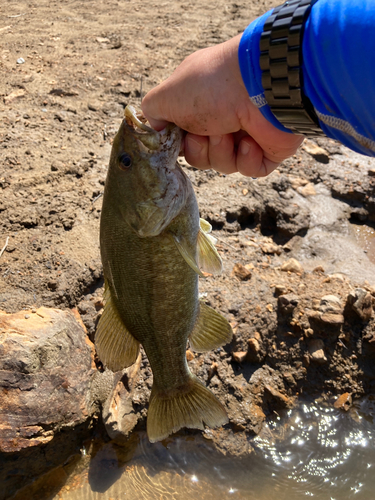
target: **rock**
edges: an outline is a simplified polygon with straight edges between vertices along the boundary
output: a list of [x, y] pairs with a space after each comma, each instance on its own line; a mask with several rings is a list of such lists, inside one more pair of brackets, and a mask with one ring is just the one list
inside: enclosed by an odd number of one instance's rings
[[284, 394], [285, 388], [283, 379], [280, 373], [270, 367], [265, 365], [255, 371], [250, 378], [249, 383], [252, 397], [254, 398], [253, 404], [256, 404], [262, 407], [263, 411], [266, 413], [282, 408], [289, 408], [293, 406], [293, 399]]
[[259, 334], [258, 334], [259, 338], [250, 338], [248, 341], [248, 345], [247, 358], [249, 362], [254, 363], [260, 363], [264, 357], [266, 352], [262, 352], [261, 343], [260, 345], [261, 340]]
[[187, 361], [192, 361], [194, 358], [195, 357], [193, 352], [189, 349], [186, 352], [186, 357]]
[[[261, 218], [261, 229], [269, 231], [272, 226], [275, 232], [274, 225], [276, 225], [277, 234], [283, 238], [287, 238], [288, 240], [298, 234], [300, 234], [307, 230], [310, 226], [311, 217], [308, 208], [296, 203], [291, 203], [290, 197], [283, 198], [273, 190], [266, 191], [268, 192], [263, 192], [262, 197], [265, 201], [264, 211]], [[281, 190], [284, 186], [277, 185], [275, 188]], [[289, 193], [293, 198], [293, 192]]]
[[328, 277], [330, 281], [337, 280], [341, 282], [347, 281], [346, 280], [346, 278], [343, 274], [339, 273], [333, 273], [335, 274], [330, 274]]
[[302, 187], [309, 183], [308, 182], [305, 178], [297, 177], [292, 177], [290, 180], [292, 188], [296, 190], [301, 187]]
[[313, 196], [316, 195], [316, 191], [314, 185], [311, 183], [309, 183], [302, 187], [299, 187], [297, 190], [298, 193], [305, 197]]
[[338, 325], [342, 325], [344, 322], [344, 316], [341, 314], [325, 313], [327, 314], [320, 314], [320, 321], [328, 325], [332, 325], [333, 326]]
[[[336, 296], [332, 295], [327, 295], [322, 297], [320, 301], [314, 299], [312, 304], [314, 311], [310, 312], [308, 316], [311, 324], [315, 322], [321, 327], [322, 322], [326, 326], [330, 326], [334, 327], [341, 326], [344, 322], [343, 309], [340, 298]], [[337, 328], [334, 329], [336, 332]]]
[[266, 254], [275, 254], [280, 255], [282, 250], [280, 246], [272, 242], [265, 242], [260, 245], [261, 250]]
[[101, 109], [102, 105], [99, 101], [90, 101], [87, 105], [88, 109], [95, 112], [99, 111]]
[[105, 37], [96, 37], [96, 41], [99, 43], [104, 43], [102, 44], [109, 43], [110, 43], [110, 39]]
[[316, 266], [313, 270], [312, 272], [317, 273], [324, 273], [325, 271], [324, 267], [320, 265], [318, 266]]
[[317, 362], [315, 363], [323, 364], [327, 362], [327, 359], [324, 352], [324, 344], [323, 340], [319, 339], [312, 339], [311, 341], [310, 339], [308, 346], [309, 352], [313, 361]]
[[265, 391], [269, 394], [274, 401], [276, 405], [277, 408], [291, 408], [293, 405], [293, 400], [276, 389], [270, 385], [266, 384], [264, 386]]
[[351, 394], [347, 393], [344, 393], [337, 398], [333, 405], [334, 407], [338, 409], [342, 409], [346, 411], [348, 411], [352, 404], [352, 398]]
[[33, 314], [29, 311], [29, 319], [25, 319], [25, 310], [15, 314], [0, 313], [0, 387], [2, 391], [0, 431], [0, 452], [14, 452], [45, 443], [53, 439], [54, 433], [64, 427], [77, 425], [85, 421], [90, 415], [87, 399], [91, 378], [94, 372], [93, 357], [93, 348], [82, 326], [71, 311], [63, 311], [41, 307]]
[[305, 336], [308, 338], [313, 336], [314, 334], [314, 332], [312, 328], [307, 328], [304, 332]]
[[303, 149], [309, 154], [315, 158], [318, 162], [326, 164], [329, 163], [329, 154], [325, 149], [320, 147], [313, 142], [309, 140], [305, 140], [302, 146]]
[[291, 372], [285, 372], [282, 374], [284, 379], [287, 383], [289, 386], [294, 387], [297, 385], [296, 381]]
[[293, 294], [285, 294], [287, 295], [282, 295], [278, 297], [278, 309], [281, 314], [286, 315], [290, 315], [297, 306], [299, 302], [299, 298], [297, 295]]
[[287, 293], [287, 287], [283, 285], [275, 285], [275, 293], [277, 296], [282, 295]]
[[60, 161], [56, 160], [51, 163], [51, 171], [55, 172], [58, 171], [62, 171], [65, 167], [64, 163]]
[[95, 409], [90, 400], [90, 389], [93, 376], [98, 373], [93, 362], [94, 354], [93, 346], [88, 339], [78, 313], [67, 310], [48, 309], [43, 307], [33, 311], [23, 311], [13, 314], [0, 313], [0, 391], [1, 395], [0, 416], [0, 499], [4, 500], [39, 476], [62, 463], [75, 453], [83, 441], [88, 438], [92, 419]]
[[235, 276], [240, 280], [242, 281], [246, 281], [250, 279], [252, 275], [252, 274], [245, 266], [240, 263], [236, 263], [233, 268], [232, 273]]
[[358, 288], [350, 292], [347, 298], [347, 304], [348, 308], [352, 310], [365, 322], [369, 321], [372, 315], [372, 298], [371, 293], [361, 288]]
[[213, 362], [210, 367], [208, 371], [208, 378], [210, 379], [217, 373], [218, 367], [219, 366], [217, 362]]
[[240, 364], [241, 364], [246, 361], [247, 353], [246, 351], [239, 351], [237, 352], [233, 352], [232, 355], [234, 361]]
[[5, 104], [9, 104], [11, 102], [15, 99], [24, 97], [26, 94], [26, 93], [25, 89], [20, 88], [12, 92], [8, 95], [4, 97], [4, 102]]
[[281, 267], [281, 271], [288, 272], [298, 273], [302, 274], [303, 273], [303, 269], [301, 264], [296, 260], [296, 259], [292, 258], [287, 261], [283, 263]]
[[340, 298], [334, 295], [326, 295], [321, 298], [320, 302], [319, 309], [323, 314], [326, 313], [337, 313], [342, 314], [343, 312], [343, 306], [342, 306]]
[[260, 351], [260, 347], [259, 342], [256, 338], [250, 338], [248, 341], [249, 350], [253, 352], [257, 353]]
[[104, 404], [102, 414], [104, 424], [108, 434], [116, 443], [121, 444], [126, 442], [131, 432], [137, 423], [140, 415], [134, 410], [132, 400], [132, 394], [137, 381], [142, 358], [140, 352], [137, 359], [133, 365], [126, 369], [115, 374], [114, 379], [114, 387], [112, 392]]

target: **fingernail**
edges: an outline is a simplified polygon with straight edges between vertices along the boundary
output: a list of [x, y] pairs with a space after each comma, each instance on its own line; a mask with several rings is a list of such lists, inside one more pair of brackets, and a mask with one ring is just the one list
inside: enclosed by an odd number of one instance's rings
[[189, 136], [186, 139], [188, 143], [188, 147], [191, 153], [195, 154], [199, 154], [202, 150], [203, 149], [203, 145], [199, 142], [197, 141], [193, 138]]
[[250, 150], [250, 146], [247, 142], [243, 140], [240, 144], [240, 151], [242, 155], [246, 155], [248, 154]]
[[212, 135], [214, 136], [210, 136], [209, 141], [210, 139], [210, 143], [212, 146], [216, 146], [221, 143], [222, 137], [222, 135]]

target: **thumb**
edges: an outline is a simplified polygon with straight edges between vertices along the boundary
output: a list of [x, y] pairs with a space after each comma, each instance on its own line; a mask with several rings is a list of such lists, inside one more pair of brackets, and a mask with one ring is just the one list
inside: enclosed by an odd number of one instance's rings
[[158, 102], [156, 98], [152, 98], [153, 92], [151, 91], [143, 98], [141, 105], [142, 111], [145, 117], [148, 121], [151, 127], [158, 131], [162, 130], [167, 126], [168, 122], [163, 115], [163, 114], [158, 112]]

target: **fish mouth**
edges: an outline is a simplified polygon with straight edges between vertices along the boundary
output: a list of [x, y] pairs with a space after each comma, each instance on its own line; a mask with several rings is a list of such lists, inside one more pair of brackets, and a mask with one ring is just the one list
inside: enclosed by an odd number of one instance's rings
[[163, 141], [160, 133], [152, 128], [146, 123], [148, 123], [141, 110], [138, 109], [131, 105], [127, 105], [124, 112], [125, 121], [128, 128], [134, 137], [135, 136], [148, 150], [159, 150]]

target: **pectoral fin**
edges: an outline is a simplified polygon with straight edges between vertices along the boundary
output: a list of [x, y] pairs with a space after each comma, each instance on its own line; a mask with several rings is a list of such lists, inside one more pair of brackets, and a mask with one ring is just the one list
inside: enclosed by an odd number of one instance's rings
[[185, 238], [181, 236], [179, 236], [172, 234], [175, 243], [181, 255], [185, 260], [190, 267], [200, 276], [205, 277], [199, 268], [195, 258]]
[[139, 351], [139, 343], [129, 332], [124, 325], [113, 301], [108, 285], [106, 284], [104, 296], [105, 302], [104, 310], [99, 322], [95, 336], [95, 344], [98, 355], [103, 364], [113, 371], [118, 371], [130, 366], [136, 361]]
[[200, 223], [200, 227], [202, 231], [206, 233], [210, 233], [212, 231], [212, 227], [210, 223], [204, 219], [202, 218], [199, 219]]
[[199, 315], [193, 330], [189, 338], [191, 347], [194, 351], [203, 352], [217, 348], [231, 341], [233, 334], [232, 329], [228, 321], [221, 315], [201, 301]]
[[211, 233], [212, 227], [208, 222], [203, 219], [200, 219], [200, 230], [198, 234], [197, 245], [197, 256], [198, 266], [200, 270], [210, 274], [220, 274], [222, 271], [222, 260], [215, 247], [216, 239], [208, 233]]
[[194, 254], [186, 239], [181, 235], [172, 234], [175, 243], [182, 256], [190, 267], [200, 276], [204, 277], [204, 272], [211, 274], [220, 274], [222, 271], [222, 260], [215, 247], [216, 239], [208, 233], [212, 230], [212, 226], [208, 222], [203, 219], [200, 219], [200, 227], [197, 238], [196, 257]]

